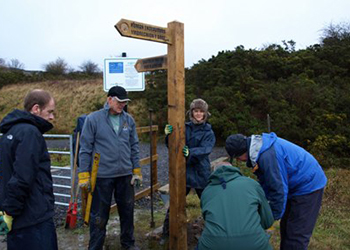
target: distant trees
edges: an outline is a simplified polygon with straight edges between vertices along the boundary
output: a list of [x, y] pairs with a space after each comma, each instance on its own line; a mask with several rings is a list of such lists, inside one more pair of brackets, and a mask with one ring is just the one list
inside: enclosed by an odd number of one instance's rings
[[22, 63], [17, 59], [11, 59], [9, 63], [7, 64], [8, 68], [15, 69], [19, 69], [23, 70], [24, 68], [24, 64]]
[[86, 60], [88, 61], [84, 61], [79, 67], [83, 73], [85, 73], [89, 75], [93, 75], [94, 74], [99, 73], [101, 72], [97, 64], [91, 61], [92, 60]]
[[[48, 63], [43, 65], [44, 72], [36, 71], [29, 71], [31, 70], [26, 71], [28, 76], [35, 74], [47, 75], [45, 77], [61, 77], [76, 78], [80, 79], [86, 77], [90, 78], [93, 77], [101, 77], [101, 71], [98, 65], [90, 60], [85, 61], [78, 67], [81, 71], [76, 71], [71, 67], [68, 64], [63, 58], [58, 57], [57, 59]], [[0, 58], [0, 69], [13, 70], [20, 70], [24, 71], [25, 65], [17, 59], [14, 58], [7, 62], [4, 58]], [[15, 81], [17, 79], [12, 79]], [[13, 83], [13, 81], [10, 82]]]
[[17, 69], [23, 70], [24, 68], [24, 64], [19, 61], [19, 60], [14, 58], [12, 59], [7, 63], [6, 64], [6, 60], [2, 58], [0, 58], [0, 68]]
[[97, 64], [93, 62], [90, 60], [84, 61], [79, 67], [80, 71], [76, 71], [68, 65], [68, 63], [63, 59], [59, 57], [55, 60], [43, 66], [47, 74], [49, 74], [55, 76], [67, 77], [71, 79], [81, 79], [85, 77], [99, 77], [101, 76], [101, 72]]
[[69, 67], [65, 60], [59, 57], [54, 61], [50, 62], [49, 63], [44, 65], [44, 68], [47, 73], [54, 75], [63, 75], [67, 73], [68, 73]]
[[[192, 99], [200, 97], [207, 101], [212, 115], [209, 121], [212, 125], [219, 143], [224, 142], [227, 136], [233, 133], [242, 133], [248, 135], [255, 133], [267, 132], [267, 113], [271, 118], [271, 129], [280, 136], [296, 143], [314, 153], [321, 162], [348, 166], [350, 162], [350, 99], [350, 30], [347, 25], [327, 27], [320, 43], [301, 50], [295, 50], [295, 41], [282, 41], [282, 45], [272, 44], [260, 50], [246, 49], [241, 45], [230, 51], [222, 51], [207, 60], [201, 60], [191, 68], [186, 70], [186, 106], [188, 107]], [[164, 126], [167, 120], [166, 71], [157, 71], [146, 75], [147, 87], [141, 97], [146, 98], [148, 106], [153, 108], [159, 117], [160, 127]]]
[[5, 59], [1, 58], [0, 59], [0, 68], [5, 68], [6, 67], [6, 63]]
[[64, 59], [58, 57], [56, 60], [43, 65], [44, 71], [36, 71], [24, 70], [24, 64], [17, 59], [12, 59], [8, 62], [4, 59], [0, 57], [0, 87], [11, 84], [21, 82], [31, 82], [56, 79], [90, 79], [101, 78], [102, 76], [97, 64], [96, 64], [89, 60], [82, 63], [82, 64], [79, 68], [83, 71], [76, 71], [71, 67], [68, 64]]
[[320, 41], [322, 45], [331, 45], [339, 42], [345, 40], [349, 40], [350, 38], [350, 23], [344, 22], [343, 23], [335, 24], [331, 24], [327, 26], [322, 30], [323, 32], [322, 36], [320, 37]]

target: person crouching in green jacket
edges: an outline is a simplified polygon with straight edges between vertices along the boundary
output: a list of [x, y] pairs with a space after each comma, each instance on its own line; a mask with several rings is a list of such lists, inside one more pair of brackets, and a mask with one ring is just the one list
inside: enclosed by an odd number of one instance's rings
[[238, 168], [234, 167], [229, 162], [222, 162], [214, 172], [210, 175], [207, 187], [203, 191], [201, 199], [201, 208], [205, 224], [203, 232], [198, 242], [197, 249], [201, 250], [210, 249], [231, 250], [235, 249], [240, 250], [272, 250], [269, 240], [269, 235], [264, 231], [273, 225], [274, 220], [272, 212], [265, 196], [264, 192], [259, 183], [250, 178], [243, 176]]

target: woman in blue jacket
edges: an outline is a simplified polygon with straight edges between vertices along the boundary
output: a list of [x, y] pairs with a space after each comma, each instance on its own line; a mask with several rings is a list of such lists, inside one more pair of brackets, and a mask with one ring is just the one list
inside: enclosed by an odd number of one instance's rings
[[[214, 133], [211, 126], [207, 121], [209, 115], [208, 108], [208, 104], [202, 99], [194, 99], [190, 106], [189, 115], [190, 121], [185, 123], [186, 133], [186, 145], [183, 149], [183, 153], [186, 158], [186, 196], [190, 191], [193, 187], [200, 199], [203, 191], [207, 184], [208, 179], [211, 173], [209, 155], [211, 153], [216, 141]], [[163, 236], [169, 236], [169, 210], [168, 210], [163, 227]], [[172, 131], [172, 126], [167, 124], [165, 128], [166, 140], [166, 145], [168, 141], [168, 136]]]

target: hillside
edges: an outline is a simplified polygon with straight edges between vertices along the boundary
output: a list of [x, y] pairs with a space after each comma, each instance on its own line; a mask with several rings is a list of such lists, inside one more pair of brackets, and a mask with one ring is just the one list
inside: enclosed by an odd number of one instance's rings
[[[350, 83], [350, 26], [330, 26], [325, 31], [320, 43], [311, 45], [305, 49], [296, 50], [294, 41], [282, 41], [283, 45], [272, 44], [260, 49], [246, 49], [241, 45], [232, 50], [219, 52], [207, 60], [203, 59], [185, 71], [185, 102], [187, 110], [193, 98], [202, 98], [208, 103], [211, 116], [209, 120], [215, 133], [217, 145], [222, 145], [229, 134], [238, 133], [248, 135], [268, 132], [269, 128], [279, 136], [295, 143], [310, 151], [324, 165], [332, 165], [346, 167], [350, 165]], [[33, 75], [24, 79], [22, 74], [15, 72], [0, 72], [0, 119], [14, 107], [20, 107], [26, 92], [33, 88], [44, 88], [52, 92], [57, 102], [57, 109], [54, 133], [71, 133], [74, 127], [76, 118], [81, 114], [93, 111], [102, 107], [106, 97], [102, 89], [102, 79], [94, 80], [84, 80], [87, 75], [81, 74], [63, 74], [57, 75], [43, 74], [39, 76]], [[148, 125], [149, 107], [154, 110], [153, 120], [162, 128], [167, 122], [167, 70], [160, 70], [146, 74], [146, 91], [129, 93], [132, 100], [127, 110], [134, 116], [138, 126]], [[12, 85], [15, 82], [29, 82], [33, 83]], [[270, 117], [270, 127], [267, 126], [267, 117]], [[39, 77], [47, 80], [38, 82]], [[74, 80], [54, 80], [56, 79], [76, 79]]]
[[[0, 101], [0, 120], [2, 120], [5, 115], [16, 108], [23, 109], [23, 101], [26, 94], [31, 90], [37, 88], [41, 88], [50, 92], [54, 97], [56, 101], [55, 121], [53, 123], [55, 128], [49, 132], [52, 133], [67, 134], [72, 133], [76, 123], [76, 119], [79, 115], [88, 113], [100, 109], [106, 101], [106, 92], [103, 91], [103, 83], [101, 78], [97, 80], [72, 80], [50, 81], [31, 83], [22, 83], [7, 85], [1, 88]], [[141, 101], [139, 100], [133, 100], [129, 103], [128, 112], [135, 116], [136, 123], [138, 120], [137, 116], [141, 116], [142, 110], [142, 105], [138, 106]]]

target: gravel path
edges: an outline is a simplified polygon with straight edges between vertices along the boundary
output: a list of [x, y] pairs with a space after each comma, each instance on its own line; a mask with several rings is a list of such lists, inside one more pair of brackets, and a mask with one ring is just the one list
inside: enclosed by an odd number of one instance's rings
[[[166, 184], [169, 182], [168, 167], [168, 150], [164, 143], [158, 143], [157, 146], [158, 162], [157, 160], [158, 174], [158, 180], [161, 185], [161, 186]], [[209, 157], [211, 161], [224, 156], [226, 155], [226, 151], [225, 151], [224, 147], [215, 147], [212, 153], [211, 153]], [[140, 152], [141, 158], [148, 157], [150, 149], [149, 148], [149, 144], [144, 143], [140, 143]], [[150, 169], [149, 165], [146, 165], [142, 167], [142, 172], [145, 184], [147, 183], [149, 186], [149, 169]]]
[[[158, 176], [158, 181], [161, 186], [168, 184], [169, 180], [168, 169], [168, 150], [164, 143], [158, 143], [157, 146], [158, 162], [157, 160]], [[64, 225], [65, 221], [67, 207], [56, 205], [55, 208], [55, 221], [57, 226]], [[58, 149], [65, 149], [69, 148], [69, 144], [68, 140], [47, 140], [48, 147]], [[143, 182], [143, 187], [148, 187], [150, 183], [150, 167], [151, 166], [147, 165], [142, 166]], [[226, 155], [224, 147], [215, 147], [213, 151], [209, 156], [211, 161]], [[143, 158], [150, 156], [150, 150], [149, 143], [140, 143], [140, 157]], [[69, 185], [69, 180], [56, 179], [53, 181], [57, 184]], [[55, 187], [54, 192], [63, 191]], [[56, 201], [63, 201], [63, 200], [56, 196]], [[59, 175], [61, 173], [54, 173]], [[141, 200], [140, 203], [144, 203]], [[149, 204], [143, 204], [147, 206]], [[64, 174], [67, 175], [67, 172]], [[67, 197], [66, 200], [67, 203]]]

